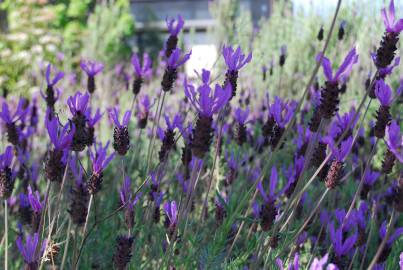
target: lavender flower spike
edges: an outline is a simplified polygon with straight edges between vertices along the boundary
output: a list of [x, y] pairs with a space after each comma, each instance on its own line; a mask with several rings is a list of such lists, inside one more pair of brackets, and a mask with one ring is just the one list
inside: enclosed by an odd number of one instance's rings
[[378, 80], [376, 84], [375, 93], [376, 96], [380, 102], [380, 106], [377, 112], [376, 122], [374, 128], [374, 135], [380, 139], [384, 137], [386, 128], [389, 124], [391, 119], [390, 106], [392, 99], [392, 91], [390, 87], [382, 80]]
[[172, 237], [175, 231], [177, 224], [178, 220], [178, 212], [177, 205], [175, 201], [171, 201], [173, 202], [166, 202], [163, 207], [166, 215], [168, 217], [169, 223], [168, 232], [170, 236], [171, 237]]
[[61, 129], [59, 126], [59, 120], [55, 117], [53, 117], [50, 121], [48, 117], [47, 116], [46, 118], [45, 125], [46, 127], [51, 141], [54, 146], [55, 150], [64, 151], [62, 150], [67, 150], [70, 146], [71, 145], [75, 129], [74, 125], [69, 133], [70, 126], [67, 124]]
[[31, 235], [27, 235], [25, 240], [25, 244], [23, 244], [21, 237], [18, 237], [16, 241], [17, 246], [23, 258], [26, 265], [26, 269], [33, 270], [37, 270], [39, 266], [39, 261], [42, 256], [43, 253], [47, 244], [46, 240], [43, 241], [41, 247], [38, 254], [37, 249], [39, 242], [39, 235], [40, 234], [36, 233], [32, 236]]
[[88, 93], [82, 94], [81, 92], [77, 92], [74, 96], [70, 96], [67, 101], [70, 111], [72, 114], [74, 116], [78, 114], [85, 114], [86, 111], [89, 103], [89, 97], [90, 97]]
[[353, 247], [356, 241], [358, 236], [356, 232], [343, 241], [343, 230], [341, 225], [338, 229], [334, 229], [334, 223], [332, 222], [329, 226], [330, 238], [333, 244], [334, 249], [337, 257], [339, 259], [344, 256], [348, 254], [349, 252]]
[[224, 46], [222, 51], [225, 62], [227, 66], [227, 71], [225, 75], [224, 87], [225, 86], [230, 83], [232, 90], [232, 97], [236, 95], [237, 86], [238, 72], [244, 66], [251, 61], [252, 57], [252, 56], [251, 52], [247, 57], [242, 52], [240, 46], [239, 48], [239, 45], [235, 52], [231, 46], [225, 47], [227, 46]]
[[181, 50], [178, 48], [176, 48], [169, 57], [167, 61], [167, 66], [164, 73], [163, 78], [161, 83], [162, 89], [165, 93], [173, 89], [173, 85], [177, 77], [177, 69], [184, 64], [189, 59], [192, 52], [191, 51], [187, 54], [185, 54], [181, 59]]
[[334, 84], [338, 84], [341, 80], [342, 81], [346, 80], [352, 69], [353, 65], [357, 63], [358, 61], [358, 54], [356, 53], [356, 49], [354, 46], [347, 55], [342, 63], [334, 75], [333, 77], [333, 73], [332, 64], [328, 58], [324, 56], [323, 57], [321, 52], [316, 56], [316, 60], [319, 61], [322, 56], [322, 65], [324, 72], [324, 74], [327, 80], [328, 81]]
[[398, 34], [399, 33], [403, 30], [403, 19], [396, 20], [395, 17], [395, 11], [394, 0], [391, 0], [387, 11], [384, 7], [381, 12], [381, 13], [385, 27], [387, 32], [392, 33]]
[[12, 162], [13, 156], [13, 148], [10, 146], [6, 147], [6, 148], [4, 153], [0, 155], [0, 198], [3, 199], [8, 199], [11, 195], [13, 190], [14, 184], [14, 180], [12, 176], [12, 171], [10, 167]]
[[166, 19], [166, 24], [170, 35], [166, 42], [165, 47], [165, 55], [168, 59], [170, 57], [172, 53], [177, 47], [178, 39], [178, 35], [184, 25], [184, 20], [182, 16], [178, 14], [176, 26], [175, 23], [175, 19], [173, 18]]
[[141, 67], [140, 62], [140, 60], [137, 54], [135, 52], [132, 56], [131, 61], [134, 71], [135, 76], [132, 87], [133, 94], [136, 95], [140, 92], [143, 81], [145, 76], [150, 73], [151, 69], [151, 60], [147, 53], [143, 53], [143, 62]]
[[109, 145], [108, 141], [104, 147], [103, 147], [101, 143], [94, 145], [94, 152], [91, 148], [89, 152], [92, 163], [92, 169], [93, 171], [87, 185], [88, 192], [93, 195], [97, 193], [100, 189], [103, 181], [103, 171], [106, 167], [112, 160], [114, 158], [115, 152], [107, 156], [107, 150]]
[[5, 124], [7, 133], [7, 138], [8, 142], [14, 145], [18, 145], [20, 140], [20, 129], [16, 124], [16, 122], [20, 120], [22, 121], [26, 116], [28, 112], [29, 108], [24, 109], [25, 100], [22, 98], [20, 98], [16, 109], [14, 113], [10, 112], [9, 106], [6, 101], [3, 101], [1, 110], [0, 114], [0, 118], [2, 119]]
[[131, 110], [126, 111], [123, 117], [122, 122], [119, 121], [119, 112], [117, 108], [112, 108], [114, 109], [109, 110], [109, 115], [115, 124], [114, 133], [113, 135], [114, 139], [113, 145], [114, 149], [118, 152], [119, 155], [124, 156], [127, 152], [129, 150], [130, 144], [130, 139], [128, 129], [128, 125], [130, 121], [131, 114]]
[[88, 76], [87, 85], [87, 89], [90, 94], [93, 94], [96, 89], [95, 81], [95, 77], [98, 73], [102, 71], [104, 67], [102, 63], [94, 62], [96, 61], [86, 60], [81, 60], [80, 65], [81, 69], [86, 72], [87, 76]]
[[401, 163], [403, 163], [403, 134], [400, 133], [400, 129], [399, 125], [397, 121], [393, 120], [390, 125], [386, 128], [386, 132], [385, 141], [389, 149], [395, 156], [399, 161]]
[[212, 89], [208, 84], [210, 76], [210, 72], [206, 70], [202, 70], [202, 76], [203, 84], [197, 88], [197, 93], [194, 86], [187, 83], [185, 78], [184, 87], [185, 94], [198, 113], [198, 119], [193, 133], [192, 152], [195, 156], [201, 159], [208, 151], [211, 143], [213, 130], [212, 124], [213, 120], [212, 116], [220, 111], [227, 104], [231, 97], [231, 87], [228, 83], [223, 89], [217, 83], [213, 92]]

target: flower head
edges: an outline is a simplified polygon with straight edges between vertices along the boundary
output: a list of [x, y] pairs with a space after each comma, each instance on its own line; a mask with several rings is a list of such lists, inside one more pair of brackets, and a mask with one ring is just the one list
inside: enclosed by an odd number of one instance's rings
[[103, 64], [95, 61], [89, 60], [81, 60], [80, 62], [80, 66], [83, 71], [87, 73], [87, 75], [93, 77], [103, 70], [104, 66]]
[[18, 237], [16, 241], [17, 246], [20, 252], [23, 257], [26, 264], [37, 264], [43, 253], [45, 249], [46, 245], [46, 240], [43, 241], [40, 250], [39, 254], [37, 253], [37, 249], [39, 242], [39, 235], [40, 234], [36, 233], [32, 236], [28, 234], [25, 240], [25, 244], [23, 244], [21, 237]]
[[[387, 241], [387, 244], [389, 247], [392, 246], [393, 242], [399, 238], [403, 233], [403, 227], [400, 227], [394, 230], [394, 231], [389, 237]], [[384, 221], [381, 226], [379, 230], [379, 235], [381, 239], [384, 239], [386, 236], [387, 227], [387, 223], [388, 222]]]
[[67, 101], [67, 103], [72, 114], [72, 115], [76, 115], [78, 113], [85, 114], [86, 111], [88, 106], [89, 102], [90, 95], [88, 93], [82, 94], [81, 92], [77, 92], [74, 96], [70, 96]]
[[352, 147], [353, 143], [353, 139], [351, 136], [342, 142], [341, 143], [340, 147], [337, 147], [335, 144], [334, 139], [329, 136], [326, 137], [322, 140], [329, 145], [332, 151], [333, 156], [336, 160], [341, 161], [341, 162], [345, 160], [349, 153]]
[[356, 49], [354, 46], [347, 55], [343, 62], [340, 66], [336, 72], [334, 76], [333, 75], [332, 62], [331, 64], [330, 60], [321, 53], [320, 53], [316, 56], [316, 60], [319, 61], [323, 56], [322, 61], [322, 65], [326, 79], [330, 82], [335, 83], [346, 80], [352, 69], [353, 65], [357, 63], [358, 61], [358, 54], [356, 53]]
[[120, 196], [121, 204], [124, 205], [129, 208], [132, 209], [134, 205], [138, 202], [141, 195], [141, 193], [139, 193], [133, 200], [132, 196], [133, 197], [131, 189], [131, 181], [129, 177], [127, 175], [121, 187], [120, 192]]
[[64, 125], [63, 129], [59, 125], [59, 121], [57, 117], [53, 117], [50, 121], [48, 116], [46, 116], [45, 125], [47, 129], [50, 139], [56, 150], [67, 150], [70, 146], [72, 142], [75, 131], [75, 128], [73, 124], [72, 127], [70, 131], [69, 130], [70, 128], [68, 124]]
[[185, 78], [184, 86], [185, 94], [197, 111], [203, 116], [210, 117], [214, 114], [218, 113], [227, 103], [230, 99], [232, 95], [231, 87], [229, 83], [223, 88], [217, 84], [216, 85], [214, 91], [208, 84], [210, 72], [206, 70], [203, 70], [203, 84], [197, 88], [197, 93], [194, 86], [187, 83], [187, 81]]
[[135, 53], [134, 53], [131, 58], [131, 62], [134, 70], [135, 75], [139, 78], [141, 78], [148, 74], [151, 70], [151, 60], [148, 54], [146, 53], [143, 54], [143, 58], [142, 67], [140, 64], [140, 60], [137, 54]]
[[147, 117], [149, 113], [151, 105], [150, 100], [148, 95], [144, 95], [140, 98], [140, 102], [137, 105], [137, 116], [139, 119], [143, 119]]
[[246, 124], [247, 120], [249, 116], [249, 112], [250, 112], [249, 108], [247, 108], [244, 110], [240, 109], [242, 108], [238, 108], [235, 110], [234, 117], [235, 119], [238, 123], [243, 125]]
[[131, 115], [131, 110], [126, 111], [123, 117], [122, 122], [119, 121], [119, 111], [116, 107], [114, 108], [109, 110], [109, 115], [110, 117], [113, 121], [116, 126], [120, 128], [127, 127], [130, 121]]
[[356, 241], [358, 236], [356, 232], [350, 236], [348, 237], [343, 241], [343, 230], [341, 225], [339, 228], [335, 229], [333, 221], [329, 226], [330, 238], [333, 244], [334, 249], [337, 256], [341, 257], [349, 253], [349, 252], [353, 247]]
[[30, 204], [33, 211], [37, 214], [41, 213], [45, 203], [45, 201], [44, 199], [41, 203], [40, 196], [40, 195], [38, 191], [33, 192], [31, 187], [29, 185], [28, 190], [28, 198], [29, 204]]
[[176, 48], [169, 57], [167, 63], [167, 67], [170, 69], [176, 69], [186, 63], [189, 59], [191, 55], [192, 51], [191, 51], [187, 54], [186, 54], [181, 57], [181, 50], [178, 48]]
[[391, 0], [389, 6], [388, 10], [385, 8], [382, 9], [381, 13], [384, 23], [387, 32], [399, 34], [403, 29], [403, 19], [395, 20], [395, 11], [394, 0]]
[[222, 51], [225, 62], [229, 71], [237, 71], [241, 69], [244, 66], [251, 61], [252, 57], [252, 53], [249, 53], [247, 57], [242, 52], [240, 46], [234, 51], [234, 50], [231, 46], [225, 47], [227, 46], [223, 46], [223, 50]]
[[3, 154], [0, 155], [0, 170], [2, 170], [6, 168], [9, 168], [11, 165], [13, 157], [13, 147], [11, 146], [7, 146]]
[[258, 189], [265, 202], [268, 203], [274, 200], [275, 198], [275, 190], [277, 185], [278, 179], [278, 172], [275, 166], [273, 166], [271, 171], [270, 180], [269, 192], [267, 195], [262, 185], [262, 182], [260, 181], [257, 186]]
[[386, 127], [386, 134], [385, 141], [387, 145], [390, 150], [401, 163], [403, 163], [403, 134], [400, 133], [400, 129], [399, 125], [397, 121], [393, 120], [390, 125]]
[[92, 162], [92, 167], [94, 175], [95, 174], [100, 174], [111, 161], [114, 157], [115, 153], [113, 153], [108, 156], [107, 155], [107, 151], [109, 144], [109, 140], [105, 145], [103, 148], [102, 143], [94, 144], [94, 150], [90, 148], [89, 154], [90, 152], [90, 158]]
[[[177, 21], [174, 19], [176, 18], [166, 18], [166, 23], [169, 33], [173, 36], [177, 36], [183, 27], [184, 25], [184, 20], [182, 16], [180, 15], [177, 16]], [[176, 22], [176, 26], [175, 23], [175, 21]]]
[[376, 82], [375, 93], [375, 94], [379, 101], [382, 106], [388, 106], [391, 104], [392, 100], [392, 91], [388, 84], [386, 84], [383, 80], [379, 80]]
[[3, 101], [2, 105], [2, 109], [0, 113], [0, 118], [5, 122], [3, 123], [10, 124], [15, 123], [16, 121], [24, 119], [29, 110], [29, 106], [28, 108], [24, 108], [26, 100], [20, 97], [17, 107], [13, 113], [10, 112], [9, 106], [6, 101]]
[[52, 80], [51, 75], [52, 66], [49, 64], [48, 64], [45, 75], [46, 81], [48, 86], [52, 87], [56, 85], [58, 81], [59, 81], [64, 77], [64, 73], [62, 72], [58, 72], [57, 70], [53, 69], [54, 73], [56, 74], [53, 78]]
[[[395, 67], [399, 66], [400, 62], [400, 57], [396, 57], [394, 63], [389, 66], [384, 68], [380, 68], [378, 71], [379, 75], [379, 77], [384, 78], [388, 75], [390, 75]], [[374, 56], [376, 60], [376, 55], [374, 53]]]
[[372, 171], [369, 169], [368, 169], [365, 174], [364, 177], [364, 183], [368, 185], [372, 186], [379, 177], [382, 174], [376, 171]]
[[291, 119], [294, 114], [296, 107], [297, 104], [294, 102], [286, 102], [277, 96], [276, 97], [275, 95], [273, 104], [270, 106], [269, 110], [271, 115], [275, 120], [278, 125], [283, 128], [286, 126], [286, 125]]
[[177, 205], [175, 201], [170, 201], [172, 202], [166, 202], [163, 207], [164, 207], [165, 214], [166, 214], [168, 218], [171, 225], [176, 225], [177, 223], [178, 214]]

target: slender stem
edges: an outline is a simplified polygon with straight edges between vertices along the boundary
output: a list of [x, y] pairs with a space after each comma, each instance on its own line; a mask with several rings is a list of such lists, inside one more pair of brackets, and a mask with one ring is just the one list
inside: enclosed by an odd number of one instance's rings
[[5, 247], [5, 255], [4, 262], [5, 270], [8, 270], [8, 207], [7, 200], [4, 200], [4, 209], [5, 213], [4, 216], [5, 234], [4, 249]]
[[71, 233], [70, 234], [72, 223], [71, 219], [69, 217], [69, 221], [67, 230], [67, 234], [65, 243], [65, 247], [64, 250], [61, 264], [60, 269], [61, 270], [65, 269], [64, 268], [65, 263], [67, 256], [69, 245]]
[[372, 270], [377, 262], [382, 253], [385, 246], [386, 245], [391, 233], [392, 228], [395, 220], [395, 209], [393, 208], [392, 212], [387, 228], [385, 236], [382, 241], [379, 247], [368, 268], [368, 270]]
[[348, 220], [349, 217], [352, 212], [355, 203], [358, 198], [359, 194], [360, 194], [364, 184], [365, 177], [369, 167], [371, 167], [369, 165], [375, 153], [376, 147], [379, 141], [379, 139], [376, 139], [369, 156], [365, 164], [364, 171], [361, 178], [359, 185], [354, 195], [353, 199], [347, 212], [343, 221], [343, 225], [345, 224], [346, 220]]
[[[86, 237], [86, 232], [89, 220], [91, 208], [93, 201], [94, 194], [93, 196], [93, 193], [90, 197], [88, 205], [88, 212], [86, 218], [86, 220], [84, 224], [83, 233], [82, 231], [83, 238], [80, 245], [80, 252], [84, 244]], [[80, 257], [78, 257], [76, 261], [73, 269], [78, 269]]]
[[161, 102], [160, 107], [158, 113], [157, 120], [153, 125], [152, 138], [150, 144], [151, 149], [149, 149], [149, 155], [147, 158], [147, 169], [146, 171], [148, 175], [149, 171], [149, 170], [152, 157], [154, 149], [155, 137], [155, 129], [156, 125], [158, 127], [160, 120], [162, 112], [166, 94], [165, 90], [163, 93]]

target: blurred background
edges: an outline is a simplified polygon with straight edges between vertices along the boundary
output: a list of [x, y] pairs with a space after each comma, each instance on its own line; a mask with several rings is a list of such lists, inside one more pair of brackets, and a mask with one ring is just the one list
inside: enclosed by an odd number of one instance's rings
[[[220, 68], [223, 64], [219, 56], [223, 44], [240, 45], [245, 52], [253, 51], [253, 60], [243, 73], [246, 79], [242, 81], [242, 87], [255, 89], [261, 92], [269, 89], [273, 93], [285, 96], [298, 96], [309, 72], [312, 70], [315, 56], [321, 49], [324, 41], [317, 37], [322, 26], [325, 38], [338, 0], [133, 0], [0, 0], [0, 92], [4, 95], [10, 92], [26, 95], [38, 92], [43, 81], [43, 69], [50, 62], [65, 72], [70, 82], [82, 82], [78, 68], [79, 59], [86, 58], [101, 61], [105, 65], [103, 90], [113, 91], [120, 86], [113, 85], [108, 78], [119, 76], [119, 71], [126, 70], [130, 76], [130, 57], [133, 52], [150, 54], [154, 60], [154, 68], [158, 65], [159, 53], [167, 36], [165, 19], [180, 14], [185, 18], [185, 31], [179, 39], [184, 50], [192, 50], [192, 58], [187, 64], [184, 71], [188, 76], [193, 76], [193, 69], [212, 68], [220, 76]], [[380, 15], [380, 8], [386, 4], [381, 0], [344, 0], [327, 55], [338, 64], [352, 46], [357, 45], [361, 55], [359, 69], [354, 72], [349, 83], [351, 99], [364, 90], [363, 85], [368, 75], [373, 69], [370, 56], [381, 39], [384, 27]], [[287, 47], [287, 61], [283, 68], [278, 68], [278, 60], [281, 46]], [[395, 1], [399, 15], [403, 15], [403, 2]], [[337, 33], [342, 27], [345, 34], [340, 40]], [[394, 78], [396, 85], [400, 78]]]

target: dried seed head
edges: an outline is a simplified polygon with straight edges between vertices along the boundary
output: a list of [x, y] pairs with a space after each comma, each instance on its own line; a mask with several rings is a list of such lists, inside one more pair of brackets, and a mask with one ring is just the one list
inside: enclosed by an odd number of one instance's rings
[[47, 247], [44, 253], [44, 261], [47, 261], [54, 262], [56, 258], [60, 251], [60, 246], [59, 246], [53, 242], [51, 242], [47, 244]]
[[336, 160], [334, 160], [331, 164], [326, 176], [325, 183], [327, 188], [332, 189], [333, 189], [340, 184], [340, 181], [342, 177], [343, 173], [343, 166], [344, 166], [343, 162]]
[[118, 236], [116, 240], [116, 248], [115, 252], [113, 256], [113, 263], [116, 269], [121, 270], [125, 270], [129, 262], [130, 262], [132, 250], [132, 246], [134, 241], [133, 237], [122, 236]]
[[9, 167], [3, 168], [5, 169], [0, 170], [0, 198], [3, 200], [7, 200], [11, 195], [13, 190], [14, 184], [14, 182], [12, 178], [12, 172], [10, 168]]
[[397, 44], [399, 40], [399, 33], [389, 32], [385, 32], [385, 33], [382, 39], [379, 47], [376, 52], [376, 56], [375, 65], [376, 65], [378, 69], [388, 67], [392, 62], [395, 56], [395, 53], [397, 49]]
[[113, 147], [119, 155], [123, 156], [126, 155], [126, 154], [130, 147], [130, 139], [128, 130], [127, 126], [122, 126], [124, 127], [115, 127], [114, 130], [113, 139], [114, 137]]
[[49, 152], [47, 160], [45, 166], [45, 171], [46, 179], [47, 179], [52, 182], [60, 182], [62, 181], [65, 168], [65, 164], [62, 162], [63, 156], [63, 151], [57, 150], [53, 150]]
[[381, 139], [385, 136], [385, 132], [386, 126], [390, 124], [391, 119], [391, 115], [389, 109], [390, 109], [389, 106], [385, 106], [381, 105], [378, 110], [377, 112], [377, 116], [376, 123], [374, 127], [374, 134], [377, 138]]
[[94, 195], [98, 192], [99, 192], [102, 186], [103, 178], [103, 174], [102, 172], [99, 174], [95, 174], [93, 173], [89, 179], [87, 185], [87, 189], [89, 193], [89, 194]]
[[199, 114], [199, 116], [197, 120], [195, 128], [194, 127], [193, 132], [192, 153], [193, 155], [200, 159], [202, 159], [204, 156], [209, 150], [210, 145], [211, 145], [213, 134], [213, 130], [212, 126], [213, 118], [209, 117]]

